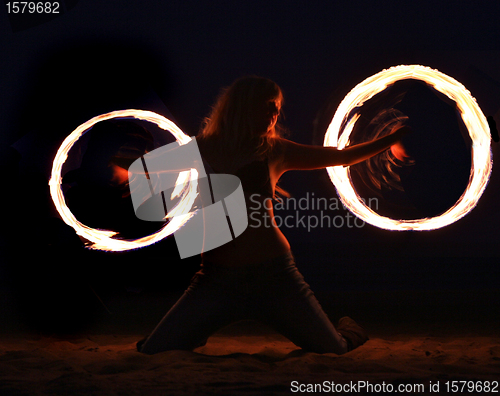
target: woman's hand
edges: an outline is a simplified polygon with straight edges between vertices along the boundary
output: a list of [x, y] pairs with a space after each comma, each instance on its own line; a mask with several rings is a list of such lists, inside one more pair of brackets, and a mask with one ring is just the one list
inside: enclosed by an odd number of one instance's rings
[[411, 157], [407, 153], [405, 148], [401, 140], [405, 136], [412, 132], [411, 128], [407, 127], [408, 126], [403, 126], [391, 134], [397, 139], [397, 142], [390, 147], [392, 154], [400, 161], [404, 161], [405, 159]]
[[392, 153], [398, 160], [403, 162], [405, 159], [410, 157], [407, 153], [405, 149], [405, 148], [401, 142], [398, 142], [390, 147], [390, 149]]

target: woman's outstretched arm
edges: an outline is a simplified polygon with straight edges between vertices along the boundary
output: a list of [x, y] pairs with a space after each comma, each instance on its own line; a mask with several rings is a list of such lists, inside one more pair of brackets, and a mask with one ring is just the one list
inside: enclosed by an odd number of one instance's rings
[[402, 160], [407, 156], [401, 143], [402, 137], [410, 132], [409, 127], [403, 127], [390, 134], [372, 141], [347, 147], [342, 150], [332, 147], [304, 145], [285, 140], [281, 140], [282, 154], [281, 168], [282, 172], [289, 170], [296, 170], [300, 169], [305, 170], [326, 168], [326, 167], [342, 165], [349, 166], [363, 161], [390, 148], [398, 159]]

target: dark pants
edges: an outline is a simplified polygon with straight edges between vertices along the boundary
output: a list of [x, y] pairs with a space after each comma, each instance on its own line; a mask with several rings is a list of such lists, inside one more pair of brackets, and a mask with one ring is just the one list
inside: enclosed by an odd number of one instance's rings
[[347, 350], [346, 341], [335, 329], [302, 276], [296, 268], [293, 256], [290, 253], [248, 268], [222, 268], [204, 261], [201, 269], [193, 278], [191, 284], [180, 299], [168, 312], [141, 347], [141, 352], [152, 354], [173, 349], [191, 350], [205, 343], [209, 336], [224, 326], [241, 319], [253, 319], [266, 324], [282, 334], [298, 346], [310, 352], [344, 354]]

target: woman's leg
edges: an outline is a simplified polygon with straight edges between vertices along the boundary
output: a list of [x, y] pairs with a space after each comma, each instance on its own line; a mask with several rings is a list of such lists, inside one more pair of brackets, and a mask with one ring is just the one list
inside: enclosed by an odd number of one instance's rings
[[337, 331], [325, 313], [308, 285], [304, 282], [305, 284], [301, 290], [296, 292], [290, 292], [268, 303], [265, 312], [267, 317], [265, 319], [269, 324], [295, 344], [305, 350], [318, 353], [330, 353], [343, 354], [348, 351], [347, 342]]
[[211, 281], [208, 276], [201, 271], [195, 275], [191, 284], [184, 294], [168, 312], [150, 335], [140, 347], [139, 351], [148, 354], [152, 354], [164, 351], [177, 349], [184, 350], [192, 350], [206, 342], [207, 338], [219, 329], [235, 320], [237, 312], [230, 296], [226, 295], [221, 287]]
[[[318, 353], [332, 353], [341, 354], [345, 353], [353, 348], [333, 325], [323, 310], [311, 289], [297, 269], [292, 258], [284, 268], [274, 273], [271, 284], [266, 289], [270, 291], [264, 295], [261, 301], [262, 320], [266, 322], [289, 339], [298, 346], [306, 350]], [[354, 326], [351, 321], [351, 329]], [[367, 340], [367, 336], [362, 343]]]

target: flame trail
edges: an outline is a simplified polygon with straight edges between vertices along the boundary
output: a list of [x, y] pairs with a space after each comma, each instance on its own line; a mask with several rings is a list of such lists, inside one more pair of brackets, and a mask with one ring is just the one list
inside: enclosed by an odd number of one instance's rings
[[53, 202], [63, 221], [74, 229], [78, 235], [89, 241], [86, 247], [92, 249], [108, 251], [123, 251], [141, 248], [157, 242], [170, 235], [180, 228], [189, 220], [193, 213], [175, 216], [174, 210], [184, 208], [191, 208], [196, 197], [197, 183], [197, 173], [194, 169], [184, 172], [180, 172], [173, 195], [177, 196], [184, 193], [177, 206], [167, 216], [172, 219], [158, 231], [150, 235], [136, 239], [129, 240], [112, 238], [118, 234], [113, 231], [90, 228], [77, 220], [67, 206], [61, 187], [62, 178], [61, 172], [69, 151], [76, 141], [94, 125], [99, 122], [114, 118], [132, 117], [141, 120], [148, 121], [171, 133], [179, 144], [186, 144], [192, 139], [187, 135], [170, 120], [151, 111], [129, 109], [112, 112], [97, 116], [84, 123], [74, 130], [62, 143], [54, 159], [49, 184]]
[[469, 183], [463, 194], [451, 208], [439, 216], [414, 220], [397, 220], [379, 215], [363, 203], [359, 196], [354, 189], [350, 175], [349, 167], [330, 167], [326, 169], [344, 205], [355, 215], [366, 222], [380, 228], [391, 230], [432, 230], [446, 226], [460, 219], [473, 209], [484, 191], [489, 179], [492, 168], [489, 127], [486, 118], [470, 93], [461, 83], [437, 70], [419, 65], [400, 65], [380, 72], [368, 78], [359, 84], [349, 92], [340, 104], [325, 134], [324, 145], [336, 147], [343, 150], [349, 143], [349, 136], [357, 120], [356, 116], [348, 121], [347, 117], [354, 108], [361, 107], [364, 103], [396, 81], [404, 79], [413, 79], [422, 80], [444, 94], [456, 103], [464, 123], [467, 128], [472, 141], [472, 162]]

